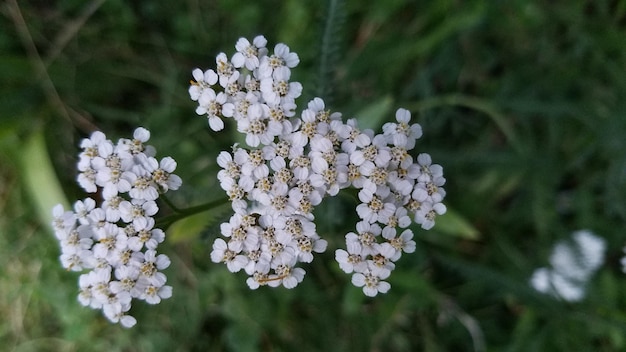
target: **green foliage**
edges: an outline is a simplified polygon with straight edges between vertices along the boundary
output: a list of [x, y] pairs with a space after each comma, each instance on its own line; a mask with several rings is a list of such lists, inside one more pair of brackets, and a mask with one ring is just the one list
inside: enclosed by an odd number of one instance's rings
[[[23, 180], [25, 186], [27, 190], [31, 191], [31, 196], [37, 209], [38, 215], [42, 223], [51, 223], [53, 219], [51, 212], [52, 207], [58, 204], [62, 204], [66, 210], [70, 207], [64, 196], [49, 159], [43, 134], [41, 131], [36, 131], [30, 138], [23, 147], [23, 152], [21, 156]], [[40, 189], [42, 184], [46, 184], [46, 188]]]
[[315, 95], [322, 98], [329, 103], [333, 103], [333, 88], [335, 81], [334, 74], [339, 58], [341, 35], [341, 28], [344, 24], [345, 20], [345, 5], [343, 0], [327, 0], [326, 16], [324, 22], [318, 59], [318, 74], [317, 74]]
[[[440, 351], [617, 351], [626, 349], [626, 282], [620, 266], [626, 220], [626, 2], [618, 1], [527, 2], [439, 1], [313, 1], [237, 0], [174, 2], [85, 1], [23, 2], [9, 0], [0, 5], [0, 272], [0, 346], [8, 350], [181, 351], [331, 350]], [[168, 199], [177, 207], [185, 208], [220, 200], [223, 195], [216, 179], [216, 155], [233, 143], [232, 125], [222, 134], [210, 132], [204, 119], [197, 116], [186, 91], [193, 67], [210, 68], [218, 52], [232, 53], [237, 37], [265, 34], [271, 46], [282, 40], [301, 56], [301, 64], [293, 73], [308, 95], [328, 95], [330, 108], [375, 129], [391, 119], [396, 108], [408, 107], [425, 130], [416, 150], [427, 152], [445, 169], [448, 212], [431, 231], [416, 230], [417, 252], [402, 257], [390, 279], [391, 291], [374, 299], [367, 298], [333, 262], [335, 248], [342, 245], [343, 234], [354, 229], [356, 200], [350, 194], [324, 203], [316, 212], [320, 234], [329, 241], [329, 252], [315, 257], [301, 286], [294, 290], [262, 288], [250, 291], [242, 274], [232, 274], [210, 261], [211, 245], [225, 213], [219, 207], [172, 224], [162, 251], [173, 260], [166, 272], [175, 296], [155, 306], [138, 304], [132, 308], [139, 324], [130, 331], [108, 323], [103, 316], [77, 303], [77, 275], [61, 269], [58, 246], [47, 222], [51, 205], [85, 197], [75, 184], [77, 144], [92, 131], [99, 128], [111, 139], [129, 136], [137, 125], [149, 128], [159, 155], [175, 157], [184, 185]], [[535, 268], [546, 265], [553, 243], [584, 227], [607, 239], [607, 259], [588, 286], [584, 301], [572, 304], [533, 291], [527, 281]]]

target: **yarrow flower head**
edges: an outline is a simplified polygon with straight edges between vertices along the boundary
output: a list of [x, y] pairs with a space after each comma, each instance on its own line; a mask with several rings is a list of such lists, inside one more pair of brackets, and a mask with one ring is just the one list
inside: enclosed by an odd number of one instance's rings
[[[245, 271], [249, 276], [247, 283], [253, 289], [263, 286], [294, 288], [302, 281], [306, 272], [298, 264], [312, 262], [314, 253], [325, 252], [328, 242], [317, 234], [313, 210], [327, 196], [336, 196], [340, 190], [351, 187], [357, 189], [360, 202], [355, 211], [361, 220], [356, 226], [356, 231], [345, 234], [346, 250], [338, 249], [334, 254], [342, 270], [352, 275], [352, 283], [369, 296], [387, 292], [391, 285], [386, 281], [402, 253], [414, 253], [416, 246], [410, 225], [413, 221], [426, 230], [434, 227], [436, 216], [446, 213], [443, 168], [432, 162], [430, 155], [422, 153], [415, 158], [412, 153], [422, 133], [421, 125], [411, 122], [411, 113], [405, 109], [397, 109], [395, 121], [384, 124], [382, 134], [369, 129], [360, 130], [356, 118], [343, 122], [340, 112], [330, 112], [321, 98], [313, 98], [298, 115], [296, 101], [302, 91], [302, 84], [291, 81], [291, 72], [299, 63], [298, 55], [285, 44], [277, 43], [272, 54], [266, 47], [268, 41], [261, 35], [251, 41], [242, 37], [235, 45], [236, 51], [230, 60], [224, 52], [217, 55], [215, 69], [195, 69], [189, 90], [190, 98], [198, 103], [196, 113], [207, 117], [209, 126], [213, 131], [223, 130], [225, 120], [233, 119], [239, 132], [245, 133], [245, 146], [234, 146], [232, 152], [222, 151], [218, 157], [220, 185], [230, 199], [234, 213], [229, 221], [221, 226], [222, 238], [215, 239], [211, 261], [224, 263], [231, 272]], [[102, 141], [96, 137], [89, 145], [98, 145]]]
[[[421, 125], [411, 122], [411, 113], [403, 108], [396, 111], [395, 122], [384, 123], [381, 133], [359, 128], [357, 119], [343, 120], [341, 113], [331, 111], [321, 98], [312, 98], [300, 112], [296, 103], [304, 88], [301, 83], [292, 81], [292, 71], [301, 60], [286, 44], [278, 43], [271, 52], [263, 35], [250, 40], [240, 37], [230, 58], [224, 53], [218, 53], [212, 70], [193, 69], [188, 93], [197, 104], [195, 113], [205, 117], [211, 130], [222, 131], [230, 119], [245, 142], [217, 155], [219, 184], [231, 203], [233, 215], [219, 227], [222, 237], [215, 239], [210, 256], [213, 262], [224, 263], [230, 272], [246, 272], [248, 285], [252, 290], [263, 286], [293, 288], [303, 281], [306, 271], [300, 266], [313, 261], [315, 254], [327, 251], [328, 243], [317, 231], [314, 210], [328, 196], [335, 196], [344, 189], [352, 187], [360, 200], [354, 212], [360, 219], [344, 237], [346, 247], [335, 251], [335, 258], [342, 270], [351, 276], [351, 282], [369, 296], [387, 292], [392, 287], [387, 281], [403, 253], [412, 253], [417, 249], [411, 224], [415, 223], [425, 230], [434, 227], [436, 216], [446, 213], [443, 168], [433, 162], [429, 154], [413, 152], [422, 133]], [[53, 228], [61, 248], [60, 262], [67, 270], [80, 272], [78, 301], [85, 306], [101, 310], [110, 321], [129, 328], [138, 322], [130, 313], [133, 299], [155, 304], [173, 296], [164, 271], [171, 264], [168, 256], [158, 253], [158, 247], [167, 237], [155, 220], [162, 195], [181, 186], [182, 179], [174, 173], [178, 164], [170, 156], [157, 160], [155, 148], [149, 145], [150, 131], [140, 127], [135, 130], [131, 139], [122, 138], [115, 143], [99, 131], [80, 142], [77, 182], [86, 192], [99, 194], [75, 202], [71, 210], [58, 205], [53, 208]], [[566, 265], [555, 259], [553, 265], [557, 267]]]
[[175, 173], [176, 163], [172, 157], [166, 157], [157, 162], [154, 148], [145, 144], [151, 135], [148, 130], [140, 127], [134, 131], [133, 139], [121, 139], [115, 144], [101, 132], [96, 132], [81, 142], [82, 151], [79, 156], [78, 168], [80, 172], [77, 179], [80, 185], [90, 194], [102, 190], [102, 202], [98, 205], [93, 198], [76, 201], [72, 210], [65, 210], [60, 203], [53, 208], [53, 228], [61, 247], [61, 263], [66, 270], [84, 272], [79, 278], [79, 302], [85, 306], [101, 310], [110, 321], [129, 327], [136, 325], [136, 319], [129, 314], [133, 299], [142, 300], [154, 305], [172, 296], [172, 288], [166, 284], [166, 276], [160, 271], [170, 266], [168, 256], [156, 252], [157, 247], [165, 238], [164, 231], [154, 227], [155, 221], [153, 217], [159, 209], [155, 201], [162, 193], [180, 188], [182, 181]]

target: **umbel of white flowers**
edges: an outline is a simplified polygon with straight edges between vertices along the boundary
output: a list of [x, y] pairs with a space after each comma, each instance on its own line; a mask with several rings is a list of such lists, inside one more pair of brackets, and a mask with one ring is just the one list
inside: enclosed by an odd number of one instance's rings
[[168, 267], [171, 262], [167, 256], [156, 252], [159, 243], [164, 242], [165, 234], [161, 229], [155, 228], [154, 214], [159, 210], [155, 201], [161, 193], [177, 189], [183, 184], [179, 176], [172, 174], [176, 167], [176, 162], [170, 156], [156, 161], [154, 147], [143, 145], [150, 137], [149, 131], [143, 128], [137, 128], [132, 139], [121, 139], [115, 145], [101, 132], [94, 132], [91, 137], [82, 141], [78, 165], [79, 173], [78, 182], [87, 192], [94, 193], [101, 190], [102, 204], [96, 204], [96, 200], [87, 198], [74, 204], [73, 211], [65, 211], [60, 203], [53, 208], [53, 227], [57, 238], [60, 242], [62, 253], [60, 257], [63, 267], [72, 271], [88, 271], [79, 277], [79, 301], [85, 306], [101, 310], [110, 321], [130, 327], [136, 324], [136, 319], [128, 314], [133, 299], [143, 300], [150, 304], [156, 304], [172, 295], [172, 288], [166, 284], [166, 276], [160, 271]]
[[352, 273], [352, 283], [371, 296], [389, 291], [390, 285], [386, 281], [402, 253], [416, 250], [412, 231], [407, 227], [414, 221], [426, 230], [433, 227], [436, 216], [445, 213], [446, 209], [442, 201], [445, 196], [443, 170], [440, 165], [433, 164], [429, 155], [421, 152], [415, 159], [411, 153], [422, 134], [421, 125], [410, 123], [410, 111], [397, 109], [395, 121], [384, 124], [381, 133], [359, 128], [356, 119], [342, 120], [341, 114], [327, 110], [323, 99], [315, 98], [298, 115], [296, 101], [302, 91], [301, 83], [290, 81], [291, 71], [299, 62], [298, 56], [285, 44], [277, 44], [272, 53], [266, 48], [267, 40], [261, 35], [251, 41], [241, 37], [235, 45], [236, 53], [229, 59], [224, 52], [216, 56], [216, 69], [195, 69], [189, 90], [190, 98], [198, 103], [196, 114], [206, 117], [211, 130], [218, 131], [224, 129], [224, 120], [235, 120], [237, 130], [245, 135], [246, 147], [235, 145], [232, 152], [222, 151], [218, 157], [220, 184], [231, 200], [234, 213], [229, 221], [220, 225], [223, 237], [215, 240], [210, 258], [215, 262], [224, 262], [232, 273], [244, 270], [249, 276], [247, 283], [254, 290], [261, 285], [294, 287], [303, 280], [305, 270], [297, 266], [299, 262], [312, 262], [313, 254], [325, 251], [328, 243], [317, 234], [312, 212], [325, 196], [335, 196], [342, 188], [353, 187], [357, 189], [360, 203], [355, 210], [361, 220], [356, 225], [356, 231], [345, 234], [346, 248], [334, 252], [340, 268], [347, 273]]

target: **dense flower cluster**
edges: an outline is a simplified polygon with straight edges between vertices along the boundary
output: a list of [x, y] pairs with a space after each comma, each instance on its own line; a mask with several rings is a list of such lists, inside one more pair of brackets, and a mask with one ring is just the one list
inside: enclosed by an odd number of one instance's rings
[[325, 196], [334, 196], [342, 189], [349, 187], [359, 189], [358, 197], [361, 202], [356, 211], [361, 220], [356, 225], [356, 231], [345, 235], [347, 249], [336, 250], [336, 259], [345, 273], [353, 273], [352, 282], [370, 296], [387, 291], [390, 285], [385, 281], [403, 252], [414, 252], [413, 232], [408, 227], [413, 220], [425, 229], [432, 228], [436, 216], [445, 213], [446, 209], [442, 202], [445, 195], [442, 167], [432, 163], [429, 154], [420, 154], [415, 158], [410, 154], [423, 132], [419, 124], [410, 124], [410, 112], [400, 108], [396, 113], [396, 121], [384, 124], [382, 134], [369, 129], [360, 130], [355, 119], [343, 121], [340, 113], [327, 111], [323, 99], [314, 98], [300, 114], [296, 113], [296, 100], [301, 94], [302, 84], [290, 81], [291, 71], [299, 62], [299, 57], [284, 44], [277, 44], [272, 53], [266, 48], [267, 40], [259, 35], [252, 42], [241, 37], [236, 44], [236, 53], [229, 59], [223, 52], [216, 57], [216, 70], [192, 70], [193, 80], [189, 89], [191, 99], [198, 102], [196, 113], [206, 117], [211, 130], [218, 131], [224, 129], [224, 120], [233, 118], [239, 132], [244, 133], [247, 148], [235, 145], [232, 152], [221, 152], [218, 157], [220, 183], [230, 199], [234, 213], [229, 222], [222, 224], [220, 233], [227, 239], [217, 238], [210, 256], [214, 262], [224, 262], [232, 273], [243, 270], [250, 276], [246, 283], [254, 289], [261, 285], [295, 287], [304, 278], [305, 270], [296, 266], [300, 262], [312, 262], [313, 254], [325, 251], [328, 243], [316, 233], [313, 211]]
[[81, 143], [82, 150], [78, 164], [79, 173], [78, 180], [80, 186], [90, 193], [101, 191], [102, 204], [97, 204], [93, 198], [87, 198], [74, 204], [73, 211], [67, 211], [59, 204], [53, 208], [54, 219], [53, 224], [56, 236], [60, 242], [62, 253], [60, 258], [64, 268], [74, 271], [89, 270], [79, 277], [80, 292], [78, 298], [81, 303], [94, 309], [101, 309], [106, 317], [113, 322], [119, 322], [127, 328], [135, 325], [136, 319], [128, 314], [132, 299], [144, 300], [153, 305], [171, 296], [172, 288], [166, 284], [166, 276], [160, 271], [168, 267], [171, 261], [165, 254], [157, 254], [156, 248], [165, 238], [164, 232], [155, 226], [154, 214], [159, 210], [155, 201], [161, 193], [179, 188], [182, 182], [179, 176], [172, 174], [176, 167], [176, 162], [170, 156], [156, 161], [154, 148], [145, 145], [151, 135], [145, 128], [137, 128], [132, 139], [120, 139], [116, 145], [100, 132], [95, 132]]

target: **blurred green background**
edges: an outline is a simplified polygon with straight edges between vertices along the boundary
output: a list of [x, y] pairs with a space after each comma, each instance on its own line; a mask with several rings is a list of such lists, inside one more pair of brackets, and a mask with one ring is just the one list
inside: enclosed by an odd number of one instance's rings
[[[83, 0], [29, 1], [5, 0], [0, 4], [0, 318], [0, 350], [18, 351], [440, 351], [626, 351], [626, 280], [620, 264], [626, 221], [626, 1], [380, 1], [214, 0], [161, 1]], [[175, 296], [154, 307], [138, 302], [132, 307], [139, 324], [130, 330], [109, 323], [101, 314], [77, 303], [77, 273], [63, 271], [58, 260], [59, 248], [49, 226], [51, 206], [61, 201], [70, 204], [85, 197], [75, 184], [78, 143], [97, 128], [113, 139], [130, 136], [137, 125], [149, 128], [159, 156], [174, 156], [184, 184], [170, 199], [181, 207], [203, 203], [222, 195], [216, 190], [216, 155], [234, 142], [234, 133], [211, 133], [204, 118], [197, 116], [186, 92], [193, 67], [213, 68], [218, 52], [233, 53], [236, 39], [264, 33], [270, 46], [283, 41], [300, 55], [301, 63], [291, 76], [305, 86], [300, 108], [313, 96], [322, 96], [333, 110], [358, 119], [361, 125], [376, 128], [393, 117], [398, 106], [410, 109], [425, 131], [416, 151], [430, 153], [445, 169], [448, 208], [454, 216], [443, 217], [432, 231], [416, 230], [417, 252], [403, 257], [390, 278], [391, 292], [369, 300], [334, 263], [334, 249], [342, 246], [343, 234], [354, 227], [354, 198], [328, 199], [317, 212], [319, 233], [330, 242], [328, 251], [309, 264], [304, 282], [294, 290], [261, 288], [250, 292], [243, 273], [232, 275], [224, 266], [210, 263], [211, 244], [228, 212], [217, 209], [167, 231], [168, 239], [159, 249], [173, 260], [166, 272]], [[605, 262], [589, 284], [585, 300], [574, 304], [534, 292], [527, 283], [535, 268], [546, 265], [554, 243], [580, 229], [590, 229], [608, 242]]]

